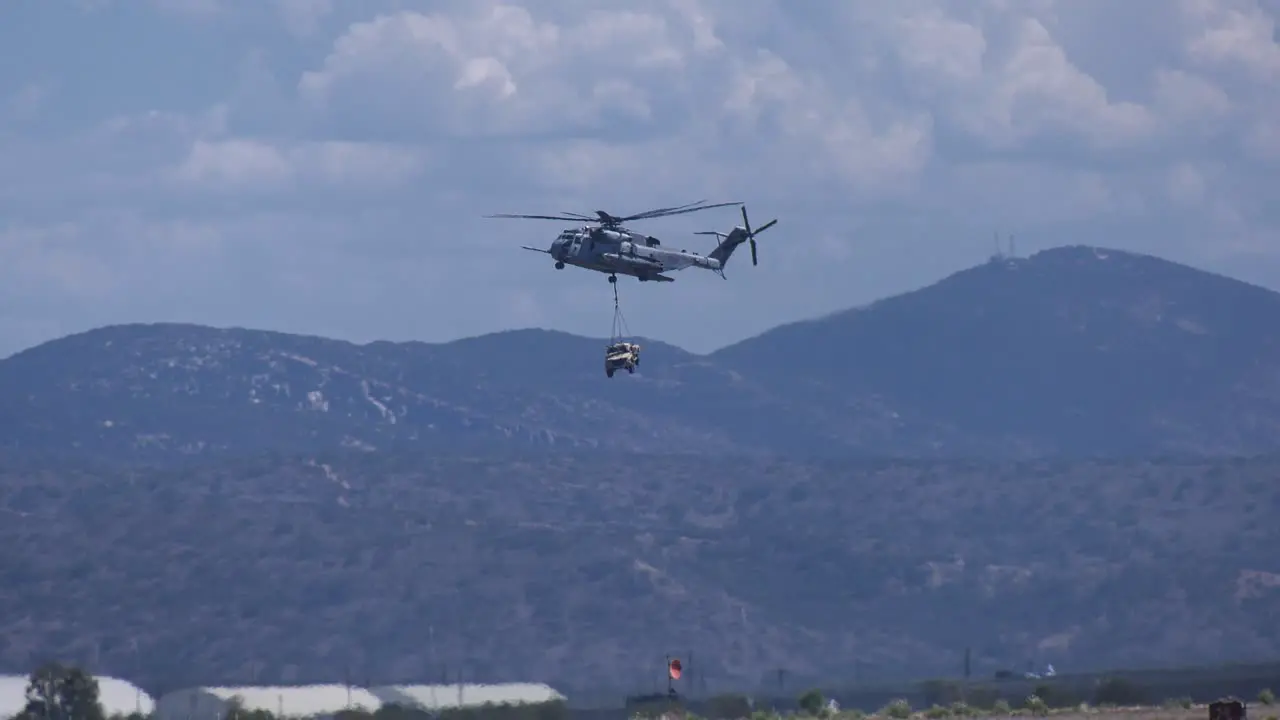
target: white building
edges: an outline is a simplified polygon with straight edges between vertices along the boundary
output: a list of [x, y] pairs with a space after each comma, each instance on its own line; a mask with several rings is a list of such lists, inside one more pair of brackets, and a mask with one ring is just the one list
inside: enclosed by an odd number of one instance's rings
[[328, 718], [345, 709], [361, 709], [371, 712], [378, 710], [383, 703], [366, 689], [339, 684], [327, 685], [264, 687], [201, 687], [175, 691], [162, 696], [156, 706], [156, 720], [222, 720], [236, 698], [246, 710], [265, 710], [278, 717], [309, 718]]
[[369, 691], [385, 705], [393, 704], [408, 707], [416, 706], [429, 710], [481, 706], [487, 704], [533, 704], [566, 699], [563, 695], [547, 685], [530, 683], [507, 683], [501, 684], [402, 685], [374, 687]]
[[28, 678], [24, 676], [0, 676], [0, 718], [10, 718], [19, 713], [25, 708], [26, 702], [25, 694]]
[[[99, 702], [107, 716], [118, 715], [128, 715], [136, 712], [146, 715], [151, 713], [156, 706], [152, 697], [138, 687], [126, 681], [111, 677], [95, 676], [99, 689]], [[29, 680], [29, 676], [0, 676], [0, 718], [10, 718], [23, 711], [26, 705], [26, 690]]]

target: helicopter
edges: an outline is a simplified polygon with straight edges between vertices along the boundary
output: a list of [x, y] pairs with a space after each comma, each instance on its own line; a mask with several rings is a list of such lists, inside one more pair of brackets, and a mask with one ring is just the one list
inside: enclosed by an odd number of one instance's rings
[[[523, 245], [523, 249], [550, 255], [559, 271], [570, 265], [606, 274], [610, 283], [616, 283], [618, 274], [636, 277], [639, 281], [673, 282], [674, 278], [662, 273], [694, 267], [710, 270], [725, 278], [724, 267], [738, 246], [745, 242], [750, 244], [753, 265], [758, 264], [757, 257], [756, 235], [774, 225], [777, 218], [752, 231], [743, 202], [731, 202], [709, 204], [699, 201], [687, 205], [656, 209], [621, 217], [597, 210], [595, 218], [577, 213], [565, 213], [561, 215], [526, 215], [504, 214], [484, 216], [490, 218], [538, 219], [590, 223], [596, 223], [595, 227], [584, 225], [563, 230], [547, 250]], [[694, 212], [726, 206], [740, 206], [744, 224], [726, 233], [708, 231], [696, 233], [717, 236], [717, 247], [706, 255], [684, 250], [665, 249], [658, 239], [626, 228], [623, 223]]]

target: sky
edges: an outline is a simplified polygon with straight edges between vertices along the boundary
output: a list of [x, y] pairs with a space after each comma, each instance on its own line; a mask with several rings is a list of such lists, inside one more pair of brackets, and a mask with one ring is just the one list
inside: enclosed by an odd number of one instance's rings
[[[1280, 0], [596, 0], [433, 0], [3, 0], [0, 8], [0, 357], [60, 336], [110, 324], [161, 321], [258, 328], [341, 338], [442, 341], [512, 328], [541, 327], [607, 338], [614, 316], [606, 276], [579, 269], [554, 270], [550, 259], [518, 248], [547, 245], [567, 223], [481, 218], [491, 213], [632, 212], [700, 200], [745, 202], [754, 225], [780, 220], [759, 238], [759, 267], [743, 251], [727, 266], [727, 280], [697, 268], [675, 273], [676, 283], [618, 283], [630, 331], [703, 353], [783, 323], [813, 317], [920, 287], [987, 259], [995, 249], [993, 234], [1013, 235], [1018, 255], [1070, 243], [1146, 252], [1280, 289]], [[715, 240], [695, 230], [728, 230], [742, 219], [729, 207], [634, 225], [670, 246], [710, 251]]]

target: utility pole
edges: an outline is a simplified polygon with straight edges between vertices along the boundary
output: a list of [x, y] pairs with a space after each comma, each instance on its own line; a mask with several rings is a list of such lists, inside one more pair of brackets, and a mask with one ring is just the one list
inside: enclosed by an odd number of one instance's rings
[[671, 673], [671, 659], [669, 655], [666, 655], [664, 664], [667, 681], [667, 693], [669, 697], [673, 692], [673, 687]]
[[688, 673], [688, 681], [687, 685], [691, 692], [688, 694], [692, 696], [692, 691], [696, 691], [695, 672], [694, 655], [692, 650], [688, 650], [687, 653], [688, 661], [688, 665], [687, 669]]

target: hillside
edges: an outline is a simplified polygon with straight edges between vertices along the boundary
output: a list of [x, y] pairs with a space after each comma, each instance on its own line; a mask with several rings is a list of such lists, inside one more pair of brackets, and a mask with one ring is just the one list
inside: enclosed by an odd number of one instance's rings
[[141, 682], [154, 691], [205, 683], [340, 681], [349, 674], [363, 684], [419, 681], [462, 670], [470, 680], [544, 680], [563, 688], [650, 690], [664, 653], [693, 651], [708, 689], [752, 687], [785, 667], [794, 683], [868, 681], [956, 672], [965, 646], [973, 647], [975, 674], [1051, 661], [1062, 671], [1269, 659], [1280, 655], [1280, 567], [1277, 563], [1280, 460], [1160, 463], [802, 463], [669, 457], [531, 457], [501, 461], [353, 452], [324, 458], [262, 459], [175, 470], [114, 469], [1, 460], [0, 666], [21, 672], [36, 658], [59, 657]]
[[922, 420], [963, 433], [966, 446], [979, 438], [1027, 451], [1075, 454], [1230, 453], [1274, 450], [1280, 440], [1280, 293], [1149, 256], [1088, 247], [1064, 247], [1041, 252], [1028, 259], [994, 262], [958, 273], [933, 286], [813, 321], [786, 325], [717, 352], [710, 359], [789, 390], [809, 402], [837, 407], [878, 396], [912, 428]]
[[803, 457], [878, 456], [1117, 456], [1250, 454], [1280, 449], [1280, 294], [1147, 256], [1074, 246], [965, 270], [926, 288], [816, 320], [787, 325], [703, 357], [650, 341], [639, 373], [607, 380], [602, 370], [602, 341], [539, 330], [512, 331], [444, 344], [378, 342], [365, 345], [279, 333], [170, 324], [107, 327], [50, 342], [0, 361], [0, 447], [21, 451], [134, 459], [264, 451], [317, 452], [345, 447], [392, 450], [705, 452]]

